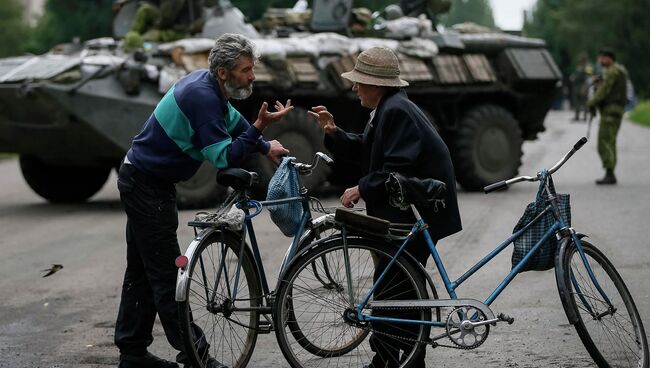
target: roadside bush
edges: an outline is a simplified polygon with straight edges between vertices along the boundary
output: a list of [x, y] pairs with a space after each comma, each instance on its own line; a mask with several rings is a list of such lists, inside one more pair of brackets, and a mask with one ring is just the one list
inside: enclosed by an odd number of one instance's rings
[[630, 113], [629, 116], [630, 120], [641, 125], [650, 126], [650, 100], [646, 100], [639, 103], [637, 105]]

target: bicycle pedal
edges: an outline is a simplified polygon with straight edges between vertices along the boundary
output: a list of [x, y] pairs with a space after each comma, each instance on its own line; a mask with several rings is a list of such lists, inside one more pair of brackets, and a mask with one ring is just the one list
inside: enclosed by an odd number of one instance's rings
[[270, 321], [266, 320], [262, 320], [258, 322], [258, 333], [263, 334], [269, 334], [272, 330], [272, 325]]
[[503, 313], [501, 313], [496, 317], [500, 320], [508, 323], [509, 325], [514, 323], [514, 318], [507, 315]]

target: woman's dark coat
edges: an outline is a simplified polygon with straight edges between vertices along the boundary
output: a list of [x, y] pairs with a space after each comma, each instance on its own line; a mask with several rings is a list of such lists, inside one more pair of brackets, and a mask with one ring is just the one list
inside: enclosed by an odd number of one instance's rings
[[397, 172], [405, 176], [436, 179], [445, 183], [447, 189], [444, 198], [444, 205], [440, 202], [427, 208], [417, 208], [429, 227], [429, 232], [435, 241], [462, 230], [456, 195], [456, 184], [453, 167], [448, 148], [421, 110], [409, 99], [404, 91], [395, 89], [388, 92], [381, 100], [372, 119], [368, 124], [363, 134], [348, 133], [338, 128], [334, 136], [326, 136], [325, 141], [326, 146], [337, 159], [359, 163], [363, 176], [359, 181], [360, 194], [366, 203], [367, 214], [394, 222], [413, 223], [415, 219], [410, 209], [403, 211], [389, 205], [385, 183], [390, 172]]

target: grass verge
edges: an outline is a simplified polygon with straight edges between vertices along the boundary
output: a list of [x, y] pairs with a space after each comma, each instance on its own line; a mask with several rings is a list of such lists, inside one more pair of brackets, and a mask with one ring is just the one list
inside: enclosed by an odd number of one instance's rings
[[18, 156], [17, 154], [9, 153], [1, 153], [0, 151], [0, 160], [3, 160], [17, 158]]
[[629, 114], [629, 119], [638, 124], [650, 127], [650, 100], [646, 100], [639, 103], [637, 105]]

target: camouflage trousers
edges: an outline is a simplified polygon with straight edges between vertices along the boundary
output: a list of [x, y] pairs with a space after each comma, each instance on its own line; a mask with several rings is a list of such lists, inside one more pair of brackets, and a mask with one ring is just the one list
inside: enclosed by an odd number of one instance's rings
[[598, 134], [598, 152], [602, 162], [604, 169], [614, 170], [617, 160], [617, 154], [616, 143], [617, 135], [621, 125], [623, 113], [623, 108], [619, 108], [618, 106], [612, 106], [603, 109], [599, 112], [601, 116]]

